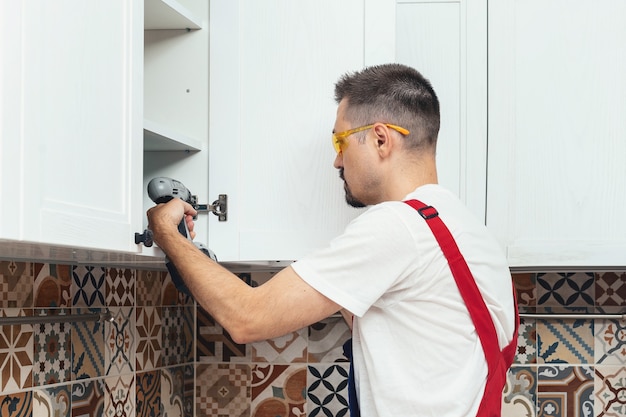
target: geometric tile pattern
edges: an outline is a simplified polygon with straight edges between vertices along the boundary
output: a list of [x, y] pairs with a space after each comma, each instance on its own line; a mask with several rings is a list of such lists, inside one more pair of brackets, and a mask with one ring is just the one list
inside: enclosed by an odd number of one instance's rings
[[160, 367], [162, 362], [162, 334], [161, 307], [138, 307], [137, 312], [136, 325], [137, 337], [136, 362], [137, 370], [148, 370]]
[[537, 274], [536, 282], [537, 294], [537, 307], [576, 307], [588, 309], [591, 312], [594, 306], [594, 273], [546, 273], [544, 274]]
[[[104, 376], [105, 348], [104, 339], [105, 323], [97, 321], [92, 322], [77, 322], [72, 324], [71, 332], [72, 348], [71, 354], [72, 360], [72, 380], [91, 378]], [[98, 313], [100, 309], [75, 309], [74, 314]]]
[[307, 371], [305, 366], [299, 365], [264, 365], [258, 364], [251, 369], [251, 404], [253, 416], [264, 417], [282, 416], [287, 417], [291, 415], [306, 415], [306, 391]]
[[163, 281], [166, 274], [166, 271], [138, 270], [136, 278], [136, 288], [137, 306], [158, 306], [162, 305], [161, 293]]
[[71, 292], [72, 284], [70, 265], [42, 264], [34, 263], [32, 266], [34, 278], [34, 295], [35, 299], [34, 306], [37, 307], [53, 308], [62, 307], [72, 307]]
[[70, 384], [43, 389], [38, 389], [33, 391], [33, 416], [40, 417], [70, 417], [71, 413], [71, 395]]
[[303, 363], [307, 361], [307, 329], [301, 329], [283, 336], [264, 341], [257, 342], [251, 344], [251, 358], [252, 362], [283, 363]]
[[106, 279], [106, 273], [103, 267], [86, 266], [80, 265], [78, 266], [72, 266], [71, 270], [72, 274], [72, 281], [73, 307], [100, 307], [105, 305]]
[[21, 308], [32, 307], [33, 303], [33, 287], [32, 264], [23, 262], [5, 261], [0, 261], [0, 308]]
[[186, 347], [187, 343], [192, 344], [192, 340], [187, 341], [185, 337], [183, 313], [184, 313], [183, 307], [176, 307], [166, 306], [161, 308], [163, 313], [162, 322], [162, 366], [169, 366], [184, 363], [186, 359]]
[[322, 363], [347, 362], [347, 358], [343, 354], [343, 345], [351, 336], [351, 332], [345, 320], [341, 317], [330, 317], [308, 327], [308, 363]]
[[202, 364], [197, 367], [196, 413], [197, 417], [246, 417], [250, 415], [250, 369], [249, 365], [225, 364]]
[[246, 345], [234, 342], [228, 333], [203, 309], [198, 305], [196, 310], [197, 316], [196, 342], [197, 354], [197, 361], [202, 362], [243, 362], [246, 358]]
[[39, 414], [33, 414], [33, 405], [32, 401], [33, 393], [29, 391], [0, 396], [0, 416], [5, 417], [30, 417], [34, 415], [38, 417], [41, 415]]
[[108, 268], [106, 271], [106, 306], [135, 306], [135, 270], [127, 268]]
[[516, 353], [514, 363], [519, 364], [533, 364], [537, 362], [537, 343], [536, 320], [529, 318], [521, 318], [520, 320]]
[[185, 389], [185, 367], [172, 367], [170, 368], [165, 368], [161, 370], [161, 402], [162, 406], [161, 415], [164, 417], [185, 417], [184, 391]]
[[113, 321], [105, 323], [105, 375], [119, 375], [125, 373], [133, 372], [135, 365], [135, 346], [134, 342], [135, 326], [135, 313], [133, 307], [111, 307], [109, 310], [113, 317]]
[[549, 320], [537, 320], [537, 335], [538, 357], [539, 363], [549, 363], [588, 364], [593, 362], [594, 355], [593, 346], [594, 342], [593, 333], [593, 320], [553, 319]]
[[595, 320], [595, 363], [609, 365], [609, 364], [626, 365], [626, 322], [619, 320]]
[[161, 382], [160, 371], [156, 370], [147, 372], [137, 373], [136, 394], [136, 417], [151, 417], [160, 416], [161, 392], [160, 386]]
[[104, 407], [105, 399], [104, 395], [105, 391], [105, 382], [101, 379], [95, 379], [97, 380], [85, 381], [71, 384], [71, 401], [72, 417], [100, 417], [104, 416]]
[[608, 313], [623, 313], [626, 306], [626, 272], [617, 273], [615, 272], [604, 272], [606, 273], [596, 274], [595, 287], [595, 296], [596, 306], [602, 311]]
[[[33, 352], [34, 348], [33, 339], [33, 327], [29, 324], [0, 326], [0, 391], [7, 391], [9, 392], [31, 387], [32, 383], [33, 361]], [[0, 317], [8, 317], [23, 316], [27, 314], [25, 310], [15, 309], [4, 309], [0, 311]]]
[[107, 378], [105, 380], [104, 409], [104, 417], [135, 417], [135, 396], [127, 394], [135, 392], [134, 380], [134, 376], [131, 374]]
[[509, 370], [505, 386], [503, 391], [502, 412], [502, 416], [519, 416], [530, 417], [535, 415], [535, 410], [537, 387], [537, 371], [535, 367], [527, 367], [515, 366]]
[[[42, 323], [33, 325], [34, 337], [34, 357], [33, 382], [34, 386], [49, 385], [69, 381], [71, 377], [71, 323], [59, 322], [57, 323]], [[58, 315], [59, 312], [52, 310], [37, 310], [36, 315]]]
[[348, 381], [349, 363], [342, 364], [327, 365], [317, 364], [308, 366], [308, 407], [310, 415], [314, 415], [325, 416], [329, 415], [336, 416], [349, 416], [348, 401]]
[[617, 366], [605, 366], [599, 365], [595, 367], [595, 416], [602, 417], [622, 417], [626, 416], [626, 368]]
[[567, 417], [579, 417], [592, 416], [594, 411], [594, 373], [591, 366], [579, 366], [539, 366], [538, 371], [538, 416]]

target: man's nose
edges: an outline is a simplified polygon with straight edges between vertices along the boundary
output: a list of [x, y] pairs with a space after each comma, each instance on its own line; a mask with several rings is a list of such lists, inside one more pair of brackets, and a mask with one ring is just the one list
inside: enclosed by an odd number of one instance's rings
[[342, 152], [338, 152], [336, 157], [334, 161], [333, 166], [337, 169], [339, 169], [343, 167], [343, 157]]

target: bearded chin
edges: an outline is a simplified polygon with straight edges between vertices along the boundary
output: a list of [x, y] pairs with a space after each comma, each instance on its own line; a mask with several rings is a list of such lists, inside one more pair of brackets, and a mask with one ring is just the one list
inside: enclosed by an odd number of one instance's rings
[[359, 200], [354, 197], [354, 196], [351, 192], [347, 184], [344, 181], [345, 198], [348, 205], [355, 208], [362, 208], [367, 206]]

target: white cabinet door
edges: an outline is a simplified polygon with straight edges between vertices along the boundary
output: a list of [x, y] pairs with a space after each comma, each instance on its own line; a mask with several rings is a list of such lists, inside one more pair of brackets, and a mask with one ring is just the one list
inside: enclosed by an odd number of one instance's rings
[[228, 194], [228, 221], [222, 222], [209, 215], [209, 244], [221, 261], [263, 261], [294, 260], [323, 245], [342, 231], [349, 220], [360, 212], [346, 206], [342, 184], [332, 164], [335, 156], [330, 141], [336, 108], [333, 98], [334, 84], [343, 73], [360, 69], [365, 65], [399, 61], [414, 66], [430, 78], [442, 101], [442, 129], [439, 148], [440, 180], [467, 201], [480, 217], [484, 216], [486, 119], [486, 9], [484, 1], [422, 2], [358, 0], [291, 1], [213, 0], [210, 6], [210, 118], [209, 187], [211, 196]]
[[563, 0], [494, 0], [489, 3], [489, 153], [487, 223], [506, 248], [510, 265], [514, 267], [555, 266], [626, 266], [626, 162], [626, 47], [626, 2], [615, 0], [596, 2], [574, 2]]
[[2, 34], [0, 38], [2, 67], [1, 96], [1, 193], [0, 238], [23, 242], [34, 242], [80, 248], [94, 248], [113, 251], [138, 251], [132, 236], [142, 226], [142, 78], [143, 2], [121, 0], [94, 2], [76, 0], [11, 0], [2, 2], [0, 8]]

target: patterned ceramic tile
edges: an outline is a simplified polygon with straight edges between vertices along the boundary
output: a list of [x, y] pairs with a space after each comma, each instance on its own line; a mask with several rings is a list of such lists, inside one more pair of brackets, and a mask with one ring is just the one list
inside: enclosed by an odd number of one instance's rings
[[71, 388], [69, 384], [43, 389], [38, 389], [33, 391], [33, 416], [40, 417], [71, 417]]
[[[73, 323], [71, 331], [72, 349], [72, 380], [98, 377], [104, 375], [105, 347], [104, 339], [105, 335], [105, 327], [104, 323], [97, 321], [91, 322], [81, 322]], [[99, 313], [100, 309], [74, 309], [73, 314]]]
[[138, 307], [136, 323], [137, 339], [136, 364], [137, 370], [150, 370], [161, 366], [162, 360], [162, 332], [161, 307]]
[[533, 364], [537, 362], [537, 343], [536, 320], [527, 318], [521, 318], [518, 335], [517, 348], [514, 363], [519, 364]]
[[520, 312], [530, 313], [535, 312], [537, 300], [536, 278], [535, 274], [526, 273], [522, 274], [512, 274], [512, 279], [513, 279], [516, 291], [518, 305]]
[[106, 306], [133, 306], [135, 303], [135, 277], [136, 271], [129, 268], [108, 268], [106, 271]]
[[502, 410], [502, 416], [511, 417], [536, 417], [537, 389], [537, 372], [535, 368], [514, 366], [509, 370], [503, 393]]
[[548, 273], [544, 274], [537, 274], [537, 308], [554, 307], [577, 307], [592, 310], [594, 306], [594, 273]]
[[351, 336], [350, 330], [344, 319], [340, 317], [331, 317], [308, 327], [308, 362], [313, 363], [345, 362], [347, 360], [343, 354], [343, 345]]
[[133, 372], [135, 367], [135, 354], [136, 350], [134, 337], [135, 333], [135, 312], [133, 307], [111, 307], [109, 310], [113, 317], [113, 321], [105, 323], [105, 375], [119, 375], [125, 373]]
[[308, 367], [308, 404], [309, 416], [334, 416], [338, 417], [349, 416], [348, 401], [348, 385], [349, 363], [325, 365], [316, 365]]
[[595, 320], [595, 363], [608, 365], [612, 364], [617, 365], [626, 365], [626, 323], [619, 320]]
[[106, 273], [104, 267], [98, 267], [81, 265], [71, 266], [72, 278], [72, 301], [74, 307], [100, 307], [105, 305], [106, 279]]
[[252, 367], [251, 374], [251, 404], [253, 417], [281, 417], [306, 416], [306, 390], [307, 372], [306, 367], [299, 365], [257, 365]]
[[33, 285], [32, 264], [23, 262], [5, 261], [0, 261], [0, 308], [24, 308], [33, 306]]
[[[0, 392], [9, 392], [31, 387], [32, 385], [33, 357], [34, 346], [33, 337], [33, 327], [29, 324], [11, 325], [0, 326]], [[14, 309], [2, 309], [0, 312], [0, 317], [10, 317], [32, 315], [32, 310]]]
[[248, 365], [234, 364], [202, 364], [197, 367], [196, 417], [248, 417], [250, 413], [250, 369]]
[[157, 370], [141, 373], [137, 373], [136, 392], [136, 417], [155, 417], [161, 415], [160, 409], [161, 407], [161, 376], [160, 378], [161, 371]]
[[162, 286], [164, 278], [167, 273], [166, 271], [142, 270], [137, 271], [136, 289], [137, 305], [140, 306], [160, 306], [162, 301], [161, 296]]
[[251, 357], [252, 362], [284, 363], [285, 364], [307, 362], [307, 329], [302, 329], [295, 332], [290, 333], [281, 337], [254, 343], [250, 345]]
[[603, 311], [607, 313], [614, 313], [616, 314], [623, 313], [626, 306], [626, 272], [608, 272], [596, 274], [595, 287], [596, 305]]
[[583, 417], [593, 415], [594, 405], [594, 378], [592, 366], [539, 366], [538, 371], [538, 417]]
[[246, 345], [236, 344], [227, 332], [206, 312], [202, 308], [198, 306], [196, 311], [197, 315], [196, 322], [197, 327], [196, 332], [196, 337], [197, 361], [202, 362], [242, 362], [246, 360]]
[[165, 368], [161, 370], [161, 393], [162, 415], [165, 417], [185, 417], [185, 367], [181, 366], [179, 367]]
[[188, 305], [193, 304], [193, 299], [188, 295], [184, 293], [177, 290], [173, 282], [169, 273], [166, 273], [163, 279], [162, 296], [162, 302], [163, 306], [182, 305]]
[[538, 363], [558, 363], [581, 364], [593, 363], [594, 352], [593, 325], [593, 320], [552, 319], [554, 320], [537, 320], [537, 327], [538, 351]]
[[626, 369], [622, 366], [610, 366], [598, 365], [595, 369], [595, 416], [602, 417], [622, 417], [626, 416]]
[[162, 308], [163, 317], [162, 320], [162, 337], [163, 335], [162, 348], [163, 366], [170, 366], [185, 363], [186, 357], [186, 347], [187, 343], [192, 343], [192, 341], [187, 341], [185, 337], [184, 324], [183, 316], [184, 312], [182, 307], [173, 307], [169, 306]]
[[58, 307], [72, 307], [71, 290], [71, 285], [72, 281], [70, 267], [69, 265], [63, 265], [34, 263], [36, 264], [32, 264], [34, 280], [35, 307], [53, 308]]
[[184, 359], [185, 363], [195, 362], [196, 347], [195, 340], [195, 313], [196, 309], [194, 305], [183, 306], [183, 320], [184, 336], [186, 341], [184, 348]]
[[[71, 323], [59, 322], [57, 323], [41, 323], [33, 325], [34, 337], [34, 352], [33, 385], [38, 386], [54, 384], [71, 380], [71, 346]], [[67, 311], [47, 310], [36, 310], [36, 315], [50, 315], [67, 314]]]
[[[12, 394], [0, 396], [0, 416], [5, 417], [31, 417], [33, 414], [32, 392], [23, 392]], [[38, 413], [36, 417], [40, 417]]]
[[75, 383], [71, 384], [72, 394], [71, 401], [72, 417], [100, 417], [104, 416], [104, 400], [105, 385], [104, 380], [100, 379]]
[[184, 374], [183, 389], [183, 404], [184, 416], [192, 416], [194, 411], [195, 403], [195, 365], [191, 364], [183, 365]]
[[135, 382], [133, 374], [107, 378], [105, 379], [104, 410], [103, 416], [108, 417], [135, 417], [135, 396], [128, 393], [135, 393]]

